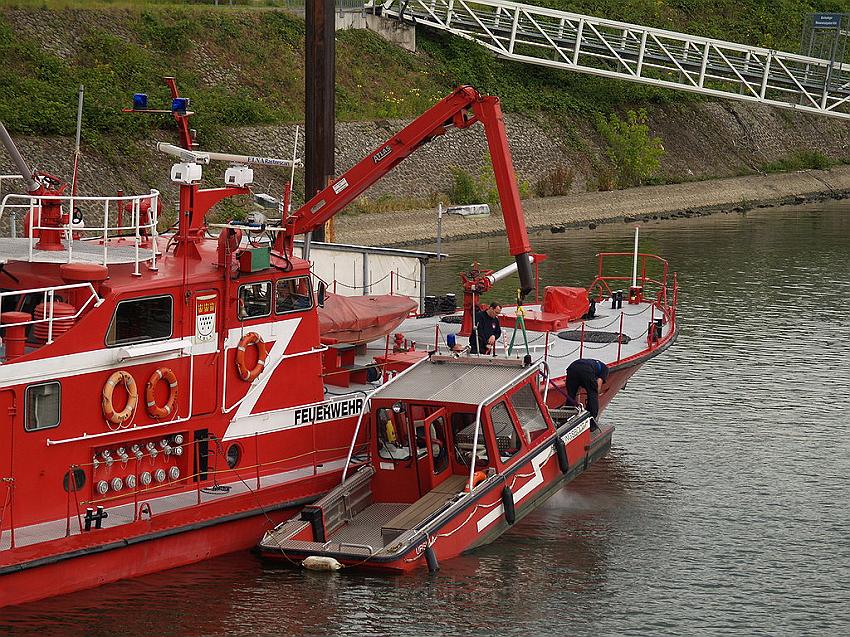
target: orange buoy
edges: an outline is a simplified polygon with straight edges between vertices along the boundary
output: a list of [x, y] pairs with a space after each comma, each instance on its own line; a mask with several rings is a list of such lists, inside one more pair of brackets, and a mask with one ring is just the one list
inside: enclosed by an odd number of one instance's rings
[[[147, 410], [151, 417], [158, 419], [168, 417], [175, 413], [175, 409], [178, 393], [178, 383], [175, 373], [169, 368], [165, 367], [161, 367], [152, 374], [147, 383], [145, 397]], [[164, 405], [160, 406], [156, 403], [155, 392], [157, 386], [161, 380], [165, 380], [169, 386], [169, 392], [168, 399]]]
[[[102, 392], [102, 408], [104, 416], [108, 421], [114, 424], [120, 425], [127, 421], [133, 414], [137, 405], [138, 399], [137, 385], [131, 374], [123, 370], [120, 370], [115, 372], [109, 377], [104, 386]], [[116, 385], [122, 381], [127, 392], [127, 401], [124, 409], [120, 411], [116, 411], [113, 404], [113, 393]]]
[[[236, 356], [236, 363], [239, 374], [242, 379], [247, 382], [251, 382], [256, 379], [264, 368], [268, 353], [266, 346], [260, 335], [255, 332], [249, 332], [243, 336], [238, 345]], [[258, 358], [256, 365], [252, 369], [248, 370], [245, 360], [246, 348], [252, 345], [257, 346]]]
[[[476, 471], [473, 475], [473, 488], [485, 480], [486, 480], [487, 476], [486, 472], [482, 471]], [[465, 488], [465, 493], [470, 491], [468, 482]]]

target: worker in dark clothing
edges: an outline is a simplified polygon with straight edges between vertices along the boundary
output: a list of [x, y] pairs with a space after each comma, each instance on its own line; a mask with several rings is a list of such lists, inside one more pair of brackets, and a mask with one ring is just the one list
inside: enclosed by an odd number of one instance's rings
[[476, 314], [475, 329], [470, 338], [470, 352], [474, 354], [482, 353], [487, 354], [495, 354], [496, 341], [501, 335], [501, 330], [499, 320], [499, 315], [503, 307], [498, 303], [493, 302], [485, 310], [479, 310]]
[[584, 388], [587, 394], [587, 400], [586, 407], [595, 420], [598, 419], [599, 409], [598, 396], [603, 384], [607, 382], [609, 371], [608, 366], [596, 359], [579, 359], [568, 365], [566, 378], [567, 392], [570, 398], [575, 401], [578, 393], [579, 388]]

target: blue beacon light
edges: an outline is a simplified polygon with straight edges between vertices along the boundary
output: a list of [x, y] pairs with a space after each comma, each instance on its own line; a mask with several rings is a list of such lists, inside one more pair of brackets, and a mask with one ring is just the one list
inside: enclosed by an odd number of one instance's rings
[[189, 104], [189, 98], [178, 97], [173, 99], [171, 109], [173, 112], [184, 113], [188, 110]]

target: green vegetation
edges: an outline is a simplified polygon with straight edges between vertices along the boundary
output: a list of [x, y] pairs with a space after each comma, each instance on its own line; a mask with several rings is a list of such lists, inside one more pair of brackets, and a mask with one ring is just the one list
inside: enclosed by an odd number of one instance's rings
[[[168, 118], [127, 117], [118, 113], [133, 91], [147, 92], [156, 104], [166, 104], [167, 96], [159, 77], [176, 74], [180, 86], [198, 112], [197, 125], [207, 140], [226, 126], [292, 122], [303, 120], [303, 19], [285, 12], [232, 7], [211, 7], [209, 0], [179, 2], [158, 0], [10, 0], [0, 12], [0, 58], [7, 62], [0, 66], [0, 117], [14, 133], [73, 134], [76, 86], [86, 84], [87, 96], [84, 130], [89, 142], [99, 135], [117, 133], [141, 138], [157, 127], [170, 128]], [[365, 31], [339, 31], [337, 107], [340, 120], [414, 116], [459, 84], [468, 82], [484, 92], [499, 95], [505, 110], [513, 112], [585, 115], [699, 99], [693, 95], [500, 60], [475, 43], [422, 29], [417, 30], [419, 54], [410, 54]], [[804, 14], [814, 10], [840, 10], [844, 0], [744, 0], [696, 0], [686, 3], [676, 0], [549, 0], [542, 3], [564, 9], [757, 44], [795, 50]], [[274, 0], [244, 0], [239, 3], [262, 7], [282, 5]], [[40, 36], [36, 25], [50, 21], [51, 33]], [[48, 16], [37, 14], [43, 7], [53, 12]]]
[[617, 184], [622, 188], [642, 185], [653, 176], [660, 166], [660, 160], [664, 152], [660, 138], [651, 135], [647, 124], [648, 116], [645, 110], [635, 111], [629, 110], [625, 119], [620, 119], [615, 113], [606, 117], [597, 115], [596, 128], [608, 144], [608, 154], [617, 172]]
[[[32, 34], [33, 12], [0, 11], [0, 118], [13, 133], [73, 135], [75, 124], [76, 95], [79, 84], [85, 84], [84, 141], [97, 144], [105, 134], [138, 139], [147, 137], [154, 128], [174, 129], [169, 117], [129, 116], [120, 112], [135, 92], [149, 93], [151, 108], [168, 106], [168, 93], [160, 78], [174, 74], [182, 93], [191, 98], [197, 127], [205, 143], [219, 138], [227, 126], [303, 122], [304, 79], [303, 62], [304, 20], [281, 11], [212, 10], [208, 7], [119, 9], [103, 12], [70, 9], [48, 17], [59, 32], [50, 32], [66, 50], [58, 50], [54, 41], [47, 48]], [[338, 33], [338, 64], [337, 109], [340, 120], [404, 117], [420, 112], [449, 90], [427, 72], [427, 60], [410, 55], [366, 31], [347, 31]], [[387, 86], [399, 87], [397, 96], [387, 90]]]
[[541, 178], [535, 185], [534, 192], [539, 197], [563, 196], [568, 194], [571, 190], [574, 179], [574, 171], [569, 166], [558, 166]]
[[[485, 154], [482, 168], [477, 176], [473, 175], [461, 167], [455, 166], [449, 167], [453, 180], [448, 195], [450, 202], [457, 205], [468, 205], [486, 203], [495, 208], [499, 205], [500, 199], [490, 156]], [[520, 179], [517, 175], [516, 179], [521, 200], [530, 197], [530, 186], [527, 180]]]
[[486, 196], [478, 180], [471, 174], [467, 171], [457, 166], [451, 166], [450, 170], [452, 177], [452, 185], [448, 193], [451, 203], [459, 205], [470, 205], [484, 203]]
[[766, 173], [770, 173], [811, 169], [818, 169], [822, 170], [827, 169], [836, 164], [831, 159], [819, 151], [811, 150], [801, 150], [787, 157], [777, 161], [767, 163], [762, 166], [762, 171]]

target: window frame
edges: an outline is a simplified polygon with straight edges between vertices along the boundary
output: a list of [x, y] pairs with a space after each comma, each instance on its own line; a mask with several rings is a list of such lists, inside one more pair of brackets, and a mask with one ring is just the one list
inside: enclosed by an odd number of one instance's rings
[[[237, 297], [236, 310], [237, 314], [236, 319], [240, 322], [250, 321], [258, 319], [266, 318], [272, 315], [273, 309], [275, 305], [275, 287], [274, 282], [270, 279], [264, 279], [253, 281], [241, 283], [237, 291]], [[241, 294], [244, 287], [266, 283], [269, 287], [269, 310], [267, 313], [260, 315], [240, 317], [239, 313], [239, 304], [241, 300]]]
[[[375, 408], [375, 428], [378, 460], [398, 463], [403, 462], [407, 463], [417, 459], [415, 440], [411, 440], [410, 429], [411, 423], [406, 412], [395, 413], [390, 405]], [[392, 423], [397, 440], [406, 439], [406, 445], [401, 445], [385, 440], [386, 436], [385, 422], [383, 427], [384, 435], [381, 434], [381, 424], [378, 414], [382, 411], [386, 411], [390, 419], [386, 422]], [[390, 443], [397, 449], [407, 449], [407, 455], [403, 457], [394, 457], [389, 447]], [[404, 422], [404, 427], [397, 427], [400, 421]], [[390, 452], [389, 456], [382, 453], [385, 449]]]
[[[32, 383], [26, 386], [24, 394], [24, 414], [23, 423], [25, 432], [32, 433], [48, 429], [52, 429], [60, 426], [62, 418], [62, 385], [60, 380], [51, 380], [36, 383]], [[57, 385], [59, 390], [58, 407], [58, 416], [55, 424], [46, 426], [41, 426], [34, 428], [29, 428], [28, 423], [29, 423], [30, 409], [29, 393], [32, 388], [47, 386], [53, 384]]]
[[[312, 279], [307, 275], [299, 275], [297, 276], [285, 277], [274, 280], [274, 297], [273, 302], [275, 315], [280, 316], [293, 313], [307, 311], [311, 309], [315, 306], [315, 300], [312, 287]], [[307, 283], [307, 295], [309, 299], [309, 304], [307, 307], [278, 311], [278, 285], [285, 282], [296, 281], [300, 279], [306, 279]]]
[[[470, 463], [468, 464], [457, 458], [457, 450], [465, 453], [466, 449], [460, 449], [459, 445], [468, 443], [458, 443], [457, 434], [468, 427], [473, 427], [473, 440], [476, 412], [453, 410], [449, 417], [447, 425], [451, 434], [452, 454], [452, 467], [462, 467], [468, 473], [471, 464], [472, 448], [468, 450], [470, 457]], [[492, 444], [488, 435], [484, 420], [484, 413], [479, 423], [479, 436], [478, 441], [485, 454], [485, 458], [476, 458], [475, 466], [484, 469], [494, 466], [493, 454], [490, 453]], [[471, 422], [459, 423], [455, 419], [462, 419], [466, 416], [471, 416]]]
[[[495, 441], [497, 453], [500, 461], [503, 465], [507, 464], [516, 456], [526, 451], [530, 445], [527, 439], [518, 417], [515, 412], [508, 396], [503, 396], [498, 400], [490, 405], [488, 411], [488, 416]], [[495, 424], [493, 420], [493, 411], [500, 407], [503, 407], [512, 427], [514, 435], [518, 444], [516, 450], [510, 453], [508, 449], [503, 450], [499, 447], [498, 440], [499, 437], [495, 429]]]
[[[174, 296], [171, 294], [158, 294], [158, 295], [135, 297], [120, 300], [116, 305], [107, 329], [104, 341], [106, 346], [112, 348], [117, 347], [121, 347], [168, 340], [173, 337], [174, 331], [174, 321], [175, 309]], [[117, 340], [111, 344], [109, 341], [110, 334], [114, 325], [117, 333], [117, 327], [116, 323], [119, 310], [123, 304], [165, 298], [169, 299], [171, 306], [171, 310], [169, 314], [169, 331], [167, 336], [140, 340], [124, 341]]]
[[[542, 403], [542, 397], [540, 397], [531, 383], [525, 383], [515, 389], [506, 396], [506, 401], [513, 418], [515, 425], [518, 429], [524, 444], [530, 447], [535, 445], [539, 439], [545, 435], [554, 431], [553, 426], [547, 418]], [[527, 389], [531, 394], [531, 398], [544, 426], [533, 431], [527, 430], [520, 416], [520, 412], [514, 404], [514, 398], [521, 392]]]

